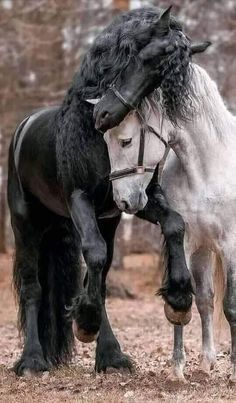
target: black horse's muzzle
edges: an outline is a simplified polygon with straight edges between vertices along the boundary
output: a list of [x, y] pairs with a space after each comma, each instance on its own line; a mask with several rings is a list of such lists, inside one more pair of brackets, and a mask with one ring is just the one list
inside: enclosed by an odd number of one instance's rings
[[105, 97], [101, 99], [99, 103], [95, 106], [93, 115], [95, 122], [95, 128], [99, 131], [104, 133], [108, 130], [114, 127], [119, 125], [130, 111], [136, 109], [136, 106], [127, 101], [122, 95], [116, 88], [114, 84], [109, 87]]
[[93, 115], [95, 123], [95, 128], [100, 132], [104, 133], [108, 130], [119, 125], [123, 120], [127, 114], [127, 111], [122, 105], [114, 111], [107, 110], [108, 108], [103, 109], [102, 105], [97, 104], [94, 109], [94, 113]]

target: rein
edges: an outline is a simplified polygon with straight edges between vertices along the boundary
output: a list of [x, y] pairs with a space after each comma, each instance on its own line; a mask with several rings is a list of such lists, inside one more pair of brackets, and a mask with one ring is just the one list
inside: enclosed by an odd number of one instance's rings
[[[148, 131], [152, 133], [164, 144], [167, 149], [168, 145], [166, 141], [162, 136], [162, 135], [155, 131], [155, 129], [147, 124], [144, 118], [141, 114], [136, 108], [136, 107], [129, 103], [125, 99], [116, 88], [113, 83], [109, 88], [113, 93], [129, 111], [136, 110], [141, 124], [139, 149], [137, 165], [132, 168], [128, 168], [121, 170], [111, 172], [109, 176], [109, 180], [111, 181], [133, 175], [138, 174], [143, 174], [146, 172], [153, 172], [154, 174], [156, 168], [153, 168], [144, 166], [144, 161], [145, 139], [145, 133]], [[161, 127], [161, 134], [162, 132], [163, 122], [163, 118], [162, 116]]]

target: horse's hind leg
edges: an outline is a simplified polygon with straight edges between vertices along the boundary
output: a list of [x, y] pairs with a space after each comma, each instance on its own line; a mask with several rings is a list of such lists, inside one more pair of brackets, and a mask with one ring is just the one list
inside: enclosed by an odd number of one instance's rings
[[16, 251], [14, 271], [14, 281], [19, 297], [20, 310], [19, 311], [19, 321], [20, 327], [23, 332], [25, 337], [24, 342], [24, 346], [21, 358], [16, 363], [14, 367], [16, 374], [20, 375], [24, 375], [28, 373], [34, 373], [47, 370], [48, 364], [44, 358], [42, 348], [39, 341], [38, 328], [38, 314], [41, 298], [41, 289], [38, 278], [38, 254], [41, 235], [39, 230], [31, 224], [27, 219], [20, 223], [14, 223], [13, 225], [16, 241]]
[[39, 209], [34, 211], [30, 208], [31, 204], [26, 202], [24, 194], [18, 179], [14, 164], [13, 149], [13, 145], [11, 144], [9, 152], [8, 185], [8, 201], [11, 214], [11, 218], [12, 226], [15, 238], [15, 258], [13, 275], [14, 285], [19, 301], [19, 325], [20, 329], [24, 334], [24, 346], [21, 358], [14, 366], [14, 370], [18, 375], [22, 375], [27, 371], [35, 372], [47, 370], [48, 366], [44, 358], [41, 345], [40, 346], [38, 331], [38, 314], [41, 298], [41, 289], [38, 278], [38, 265], [39, 247], [42, 235], [43, 227], [42, 219]]
[[231, 334], [231, 360], [233, 367], [233, 372], [231, 378], [230, 378], [232, 382], [236, 383], [236, 256], [232, 256], [229, 252], [224, 260], [224, 267], [226, 274], [227, 278], [226, 285], [226, 289], [223, 303], [224, 305], [224, 312], [228, 322], [229, 322]]
[[112, 262], [114, 241], [115, 232], [118, 224], [120, 220], [120, 216], [113, 219], [101, 220], [99, 226], [101, 233], [107, 245], [107, 261], [102, 273], [102, 321], [99, 334], [98, 340], [97, 340], [95, 368], [97, 372], [106, 371], [108, 367], [117, 368], [127, 368], [131, 370], [132, 364], [128, 356], [122, 353], [119, 343], [116, 338], [112, 330], [106, 311], [105, 303], [106, 293], [106, 278]]
[[196, 286], [196, 304], [201, 318], [202, 332], [202, 354], [200, 366], [200, 370], [205, 373], [209, 373], [211, 368], [215, 363], [216, 359], [216, 354], [214, 345], [213, 328], [214, 293], [212, 269], [212, 252], [201, 248], [192, 255], [191, 260], [191, 270], [195, 280]]

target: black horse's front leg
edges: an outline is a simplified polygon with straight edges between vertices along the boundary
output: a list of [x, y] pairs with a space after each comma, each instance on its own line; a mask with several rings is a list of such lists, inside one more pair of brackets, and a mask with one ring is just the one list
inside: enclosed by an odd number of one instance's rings
[[151, 183], [147, 190], [148, 202], [144, 210], [137, 213], [138, 217], [149, 221], [155, 224], [159, 222], [165, 239], [166, 255], [166, 271], [163, 285], [159, 292], [165, 301], [165, 313], [168, 320], [175, 325], [185, 325], [191, 320], [191, 310], [193, 290], [191, 280], [191, 276], [186, 263], [184, 249], [184, 241], [185, 225], [181, 216], [170, 208], [161, 187], [156, 183]]
[[101, 292], [102, 270], [106, 263], [107, 251], [106, 244], [99, 230], [96, 219], [94, 209], [91, 202], [85, 192], [76, 189], [71, 196], [70, 203], [70, 214], [76, 228], [79, 233], [81, 241], [82, 251], [87, 266], [88, 276], [86, 287], [75, 301], [73, 309], [74, 329], [75, 334], [80, 341], [85, 342], [92, 342], [97, 336], [100, 327], [102, 316], [102, 303]]

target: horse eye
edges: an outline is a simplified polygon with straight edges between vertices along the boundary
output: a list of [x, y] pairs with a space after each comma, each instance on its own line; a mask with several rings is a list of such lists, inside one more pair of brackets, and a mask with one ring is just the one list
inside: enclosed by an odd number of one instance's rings
[[130, 139], [120, 139], [119, 142], [122, 148], [124, 148], [130, 146], [132, 142], [132, 138], [128, 138]]

